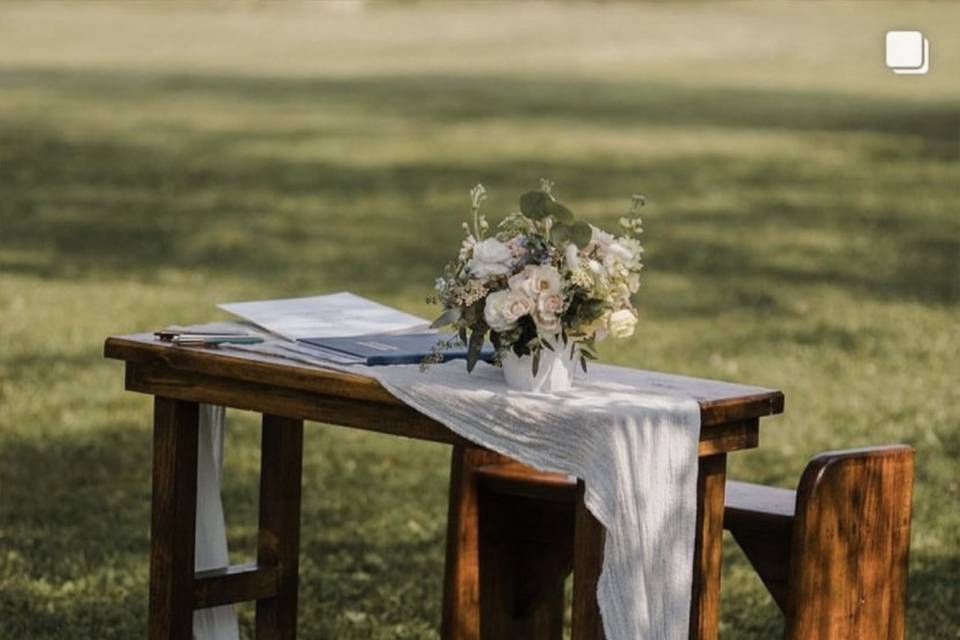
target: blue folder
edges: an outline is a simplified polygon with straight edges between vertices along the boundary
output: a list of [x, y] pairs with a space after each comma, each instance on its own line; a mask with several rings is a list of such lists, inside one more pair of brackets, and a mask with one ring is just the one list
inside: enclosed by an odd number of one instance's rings
[[[380, 334], [350, 337], [328, 338], [305, 338], [297, 341], [310, 346], [317, 347], [319, 351], [330, 350], [356, 360], [356, 362], [372, 366], [379, 365], [417, 364], [432, 353], [438, 341], [451, 339], [452, 335], [440, 333], [416, 333], [414, 334]], [[467, 350], [466, 346], [457, 346], [444, 351], [442, 355], [443, 361], [467, 358]], [[491, 343], [487, 342], [482, 348], [479, 359], [489, 362], [493, 361], [495, 352]]]

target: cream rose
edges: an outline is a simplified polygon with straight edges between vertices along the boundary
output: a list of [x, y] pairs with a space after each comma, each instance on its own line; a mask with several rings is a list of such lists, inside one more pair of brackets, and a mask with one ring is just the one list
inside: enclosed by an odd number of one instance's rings
[[637, 322], [637, 318], [630, 310], [622, 309], [612, 313], [608, 320], [608, 328], [610, 335], [616, 338], [625, 338], [633, 335]]
[[518, 235], [509, 240], [506, 245], [512, 256], [518, 261], [526, 255], [526, 248], [524, 245], [523, 237]]
[[540, 296], [547, 295], [554, 295], [560, 293], [562, 282], [560, 274], [555, 268], [546, 266], [528, 266], [527, 268], [530, 272], [531, 285], [534, 291]]
[[473, 248], [473, 256], [469, 262], [468, 267], [472, 275], [478, 278], [485, 278], [507, 274], [513, 269], [514, 258], [508, 246], [495, 238], [489, 238], [476, 244]]
[[511, 277], [508, 282], [512, 290], [521, 291], [531, 297], [535, 298], [545, 294], [559, 294], [562, 286], [562, 279], [560, 273], [553, 267], [545, 266], [527, 265], [523, 271]]
[[591, 235], [591, 239], [588, 245], [588, 251], [597, 248], [602, 249], [614, 240], [614, 236], [611, 234], [595, 226], [591, 225], [590, 224], [592, 233]]
[[540, 314], [546, 316], [559, 316], [563, 309], [564, 303], [562, 296], [555, 294], [550, 294], [546, 295], [542, 295], [538, 298], [537, 305], [537, 309]]
[[510, 292], [506, 290], [501, 290], [489, 294], [486, 299], [484, 309], [484, 318], [488, 326], [493, 330], [498, 332], [510, 330], [514, 327], [515, 321], [508, 320], [505, 314], [506, 313], [507, 303]]
[[532, 299], [523, 292], [510, 290], [503, 306], [502, 315], [507, 322], [514, 323], [522, 317], [531, 313], [534, 311], [534, 305]]

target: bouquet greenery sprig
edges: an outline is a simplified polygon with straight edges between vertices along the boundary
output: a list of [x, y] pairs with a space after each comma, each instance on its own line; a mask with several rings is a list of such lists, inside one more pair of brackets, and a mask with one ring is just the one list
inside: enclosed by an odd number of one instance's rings
[[578, 358], [585, 371], [587, 359], [596, 359], [596, 342], [607, 336], [622, 338], [633, 334], [638, 318], [630, 297], [639, 290], [643, 248], [637, 238], [642, 231], [638, 210], [645, 203], [641, 195], [633, 195], [628, 215], [620, 219], [621, 233], [617, 237], [579, 219], [553, 195], [553, 182], [543, 180], [540, 189], [523, 194], [519, 200], [520, 211], [506, 216], [492, 234], [480, 207], [487, 194], [482, 184], [471, 190], [472, 220], [463, 224], [466, 235], [456, 259], [450, 262], [436, 282], [436, 295], [428, 300], [444, 307], [433, 327], [451, 326], [458, 337], [437, 346], [437, 354], [459, 340], [468, 347], [467, 369], [472, 372], [488, 334], [496, 350], [498, 363], [511, 351], [516, 357], [531, 356], [533, 372], [536, 376], [542, 350], [569, 350], [569, 358]]

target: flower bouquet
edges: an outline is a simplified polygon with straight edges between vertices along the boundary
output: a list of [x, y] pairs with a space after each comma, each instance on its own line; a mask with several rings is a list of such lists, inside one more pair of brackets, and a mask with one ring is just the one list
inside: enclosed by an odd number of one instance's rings
[[541, 189], [520, 196], [520, 211], [507, 216], [492, 234], [480, 207], [487, 193], [481, 184], [471, 190], [472, 223], [462, 223], [466, 234], [456, 260], [451, 261], [436, 282], [436, 295], [428, 300], [445, 307], [433, 327], [452, 326], [456, 336], [437, 345], [437, 354], [459, 342], [467, 346], [467, 369], [472, 372], [488, 335], [496, 351], [495, 363], [502, 365], [508, 386], [527, 391], [559, 391], [571, 388], [577, 361], [586, 373], [588, 359], [596, 359], [596, 342], [608, 336], [619, 338], [632, 336], [638, 319], [630, 297], [639, 289], [643, 250], [636, 237], [642, 232], [638, 211], [644, 202], [642, 195], [633, 196], [628, 216], [620, 219], [622, 234], [615, 236], [580, 220], [552, 194], [552, 182], [542, 181]]

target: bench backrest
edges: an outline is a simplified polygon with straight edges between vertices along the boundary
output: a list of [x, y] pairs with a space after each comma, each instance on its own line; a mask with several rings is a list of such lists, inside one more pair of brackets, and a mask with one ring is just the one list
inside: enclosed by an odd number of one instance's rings
[[897, 445], [819, 454], [808, 465], [798, 486], [791, 558], [790, 587], [786, 620], [786, 638], [792, 640], [902, 639], [904, 635], [906, 591], [914, 453], [912, 447]]

